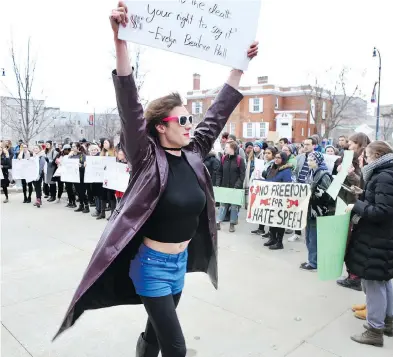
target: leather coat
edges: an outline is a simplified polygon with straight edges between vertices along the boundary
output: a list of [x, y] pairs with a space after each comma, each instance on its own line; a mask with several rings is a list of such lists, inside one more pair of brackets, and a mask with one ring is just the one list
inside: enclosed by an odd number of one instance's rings
[[[129, 277], [129, 266], [143, 239], [139, 231], [154, 210], [166, 186], [168, 175], [168, 164], [165, 154], [159, 143], [147, 134], [146, 125], [133, 76], [118, 76], [114, 70], [113, 77], [118, 109], [122, 125], [120, 141], [127, 158], [133, 168], [132, 179], [118, 206], [112, 215], [91, 258], [90, 262], [76, 291], [59, 330], [54, 338], [73, 325], [80, 316], [87, 310], [126, 304], [140, 304], [141, 302]], [[217, 235], [215, 217], [215, 204], [211, 179], [203, 161], [208, 154], [231, 114], [243, 98], [242, 93], [225, 83], [211, 107], [207, 110], [204, 120], [197, 126], [190, 144], [183, 149], [186, 159], [195, 172], [201, 187], [205, 190], [207, 202], [205, 208], [200, 217], [200, 221], [195, 235], [189, 244], [187, 272], [204, 272], [208, 274], [214, 287], [217, 288], [218, 281], [217, 262]]]

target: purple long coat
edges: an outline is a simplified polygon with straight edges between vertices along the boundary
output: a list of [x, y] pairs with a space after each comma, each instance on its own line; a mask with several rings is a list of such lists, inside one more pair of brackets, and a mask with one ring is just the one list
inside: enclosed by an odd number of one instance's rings
[[[139, 231], [154, 210], [166, 186], [168, 175], [168, 165], [164, 150], [147, 134], [146, 125], [133, 76], [118, 76], [114, 71], [113, 78], [117, 100], [117, 104], [122, 123], [121, 145], [133, 169], [132, 181], [106, 227], [91, 258], [90, 262], [76, 291], [59, 330], [54, 338], [73, 325], [85, 310], [101, 308], [125, 304], [140, 304], [141, 302], [129, 277], [129, 269], [130, 261], [136, 253], [143, 238]], [[186, 158], [195, 172], [201, 186], [205, 191], [207, 203], [200, 219], [196, 234], [189, 244], [187, 272], [204, 272], [208, 274], [214, 287], [217, 288], [218, 281], [217, 262], [217, 235], [215, 219], [215, 205], [211, 178], [203, 162], [231, 114], [243, 97], [237, 90], [225, 84], [206, 114], [204, 121], [199, 124], [189, 145], [183, 149]]]

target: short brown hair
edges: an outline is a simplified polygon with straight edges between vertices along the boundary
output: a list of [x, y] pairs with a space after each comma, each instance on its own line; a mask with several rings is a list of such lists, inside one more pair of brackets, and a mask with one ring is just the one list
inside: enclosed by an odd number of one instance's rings
[[166, 124], [162, 120], [170, 115], [169, 114], [175, 107], [179, 107], [183, 106], [183, 102], [179, 93], [172, 93], [168, 95], [154, 100], [150, 102], [144, 114], [147, 124], [147, 130], [150, 135], [157, 138], [157, 133], [156, 126], [160, 124]]
[[356, 144], [359, 145], [360, 148], [364, 148], [368, 146], [370, 143], [371, 142], [369, 138], [366, 134], [360, 132], [355, 134], [354, 134], [349, 137], [349, 141], [351, 141]]
[[378, 158], [383, 156], [387, 154], [393, 153], [393, 150], [391, 146], [385, 142], [383, 141], [374, 141], [367, 146], [367, 147], [371, 152], [373, 154]]
[[231, 141], [226, 143], [230, 146], [231, 150], [232, 148], [236, 153], [236, 151], [238, 148], [238, 146], [236, 142], [235, 141]]

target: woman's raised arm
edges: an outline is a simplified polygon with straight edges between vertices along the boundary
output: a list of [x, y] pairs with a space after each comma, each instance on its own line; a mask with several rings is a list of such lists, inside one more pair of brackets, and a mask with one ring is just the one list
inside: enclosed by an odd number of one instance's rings
[[116, 70], [112, 75], [116, 93], [117, 106], [122, 126], [120, 137], [121, 146], [124, 150], [128, 160], [133, 165], [137, 164], [144, 157], [149, 154], [148, 149], [148, 141], [146, 133], [146, 125], [143, 113], [143, 108], [140, 102], [136, 85], [132, 74], [132, 70], [126, 42], [118, 39], [118, 32], [119, 26], [126, 26], [129, 20], [127, 15], [128, 10], [124, 2], [120, 1], [117, 9], [112, 11], [110, 18], [110, 22], [113, 29], [116, 54]]

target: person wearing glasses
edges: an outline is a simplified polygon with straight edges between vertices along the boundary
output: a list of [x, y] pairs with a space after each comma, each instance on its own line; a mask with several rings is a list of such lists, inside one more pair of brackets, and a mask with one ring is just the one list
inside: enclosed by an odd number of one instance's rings
[[[185, 357], [187, 352], [184, 337], [176, 311], [183, 289], [186, 272], [207, 272], [213, 284], [217, 288], [217, 234], [215, 220], [215, 206], [211, 179], [203, 162], [227, 122], [228, 118], [244, 97], [237, 89], [243, 72], [236, 69], [232, 70], [227, 81], [206, 113], [203, 121], [196, 126], [193, 139], [189, 136], [193, 119], [184, 106], [180, 96], [174, 93], [152, 101], [144, 112], [139, 100], [126, 43], [117, 37], [119, 25], [126, 27], [133, 9], [128, 10], [124, 3], [120, 2], [117, 9], [112, 12], [110, 19], [115, 41], [117, 69], [113, 74], [118, 109], [122, 125], [120, 144], [134, 170], [130, 184], [105, 229], [58, 333], [70, 327], [85, 310], [122, 304], [144, 304], [148, 317], [145, 332], [138, 337], [136, 357], [158, 356], [160, 349], [162, 357]], [[259, 44], [253, 43], [244, 55], [251, 59], [257, 55]]]

